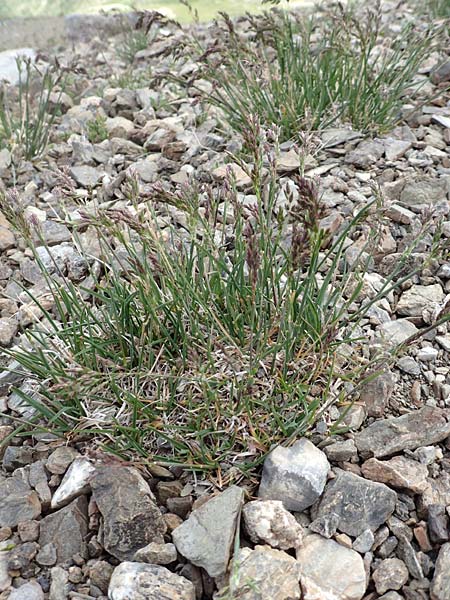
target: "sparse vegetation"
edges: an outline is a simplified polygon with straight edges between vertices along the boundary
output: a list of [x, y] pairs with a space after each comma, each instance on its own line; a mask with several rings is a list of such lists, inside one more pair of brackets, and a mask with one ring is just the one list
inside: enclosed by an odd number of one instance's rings
[[[30, 59], [18, 57], [17, 62], [19, 77], [18, 86], [13, 86], [3, 83], [0, 89], [0, 147], [5, 147], [23, 154], [25, 160], [30, 160], [40, 155], [46, 148], [48, 141], [51, 127], [58, 113], [59, 90], [63, 89], [62, 74], [52, 67], [48, 67], [42, 72], [34, 65]], [[51, 101], [52, 92], [56, 92], [56, 97]]]
[[94, 119], [88, 121], [86, 125], [88, 138], [91, 143], [99, 143], [103, 141], [108, 138], [108, 132], [106, 126], [106, 117], [98, 116]]
[[[325, 213], [315, 183], [297, 175], [294, 188], [281, 188], [275, 169], [275, 132], [265, 133], [255, 121], [245, 135], [253, 154], [253, 168], [246, 168], [256, 202], [250, 206], [241, 205], [230, 170], [221, 190], [201, 189], [192, 184], [172, 193], [157, 185], [147, 199], [139, 198], [132, 180], [128, 181], [128, 194], [134, 209], [112, 209], [84, 215], [80, 227], [95, 226], [107, 257], [104, 276], [92, 293], [66, 280], [60, 284], [44, 271], [54, 302], [53, 312], [44, 309], [47, 329], [29, 333], [35, 351], [15, 351], [10, 354], [41, 382], [40, 399], [23, 397], [38, 413], [32, 428], [47, 427], [59, 435], [94, 434], [112, 451], [124, 455], [130, 452], [206, 469], [222, 466], [254, 464], [271, 445], [305, 433], [327, 406], [348, 396], [343, 382], [359, 383], [374, 364], [355, 347], [348, 355], [348, 342], [356, 343], [357, 325], [372, 305], [404, 280], [399, 274], [409, 250], [378, 292], [355, 310], [377, 240], [377, 211], [372, 203], [366, 206], [331, 239], [320, 226]], [[349, 267], [344, 248], [368, 218], [373, 231]], [[184, 230], [160, 226], [167, 204], [175, 208], [187, 224]], [[226, 225], [225, 215], [233, 215], [231, 227]], [[22, 221], [22, 231], [31, 226]]]
[[275, 123], [280, 126], [283, 140], [295, 137], [303, 128], [323, 128], [336, 123], [349, 122], [356, 129], [367, 132], [378, 133], [388, 131], [399, 118], [399, 112], [404, 96], [419, 88], [422, 82], [416, 78], [420, 65], [431, 51], [435, 38], [433, 27], [417, 32], [412, 25], [405, 26], [395, 39], [384, 38], [381, 28], [381, 11], [367, 9], [364, 15], [356, 15], [353, 8], [339, 7], [320, 20], [316, 17], [295, 21], [292, 17], [267, 15], [265, 23], [253, 29], [258, 42], [249, 41], [241, 36], [227, 17], [223, 19], [220, 37], [208, 48], [203, 48], [204, 75], [214, 86], [208, 100], [222, 109], [233, 127], [237, 130], [244, 128], [249, 114], [257, 114], [266, 126]]

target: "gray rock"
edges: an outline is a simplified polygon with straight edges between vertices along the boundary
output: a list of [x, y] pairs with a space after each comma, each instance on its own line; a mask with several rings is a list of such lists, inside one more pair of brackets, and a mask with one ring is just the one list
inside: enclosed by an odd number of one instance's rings
[[83, 165], [81, 166], [75, 166], [71, 167], [70, 172], [71, 175], [78, 184], [86, 188], [95, 187], [99, 182], [103, 175], [104, 174], [94, 167]]
[[359, 168], [365, 169], [373, 166], [380, 159], [384, 152], [384, 144], [374, 140], [368, 140], [362, 142], [352, 151], [346, 154], [345, 161], [347, 164], [351, 164]]
[[434, 576], [431, 585], [431, 600], [448, 600], [450, 597], [450, 543], [446, 543], [440, 548], [435, 567]]
[[112, 565], [104, 560], [100, 560], [94, 562], [89, 569], [89, 577], [91, 585], [94, 585], [98, 588], [106, 595], [108, 591], [108, 588], [114, 568]]
[[39, 551], [36, 557], [36, 562], [41, 566], [47, 567], [56, 565], [58, 559], [57, 555], [56, 546], [51, 542], [41, 546]]
[[430, 541], [434, 544], [441, 545], [449, 540], [448, 519], [446, 512], [446, 507], [443, 505], [433, 504], [428, 506], [428, 530]]
[[252, 501], [245, 504], [243, 511], [243, 517], [245, 528], [250, 540], [255, 543], [266, 543], [272, 547], [284, 550], [299, 547], [301, 543], [303, 534], [303, 530], [300, 524], [296, 521], [295, 517], [284, 508], [282, 502], [278, 501]]
[[195, 600], [195, 592], [194, 585], [185, 578], [171, 572], [163, 566], [132, 562], [124, 562], [115, 568], [109, 584], [108, 595], [109, 600], [164, 600]]
[[0, 367], [0, 395], [6, 394], [8, 390], [11, 385], [15, 384], [24, 378], [24, 370], [19, 361], [13, 360], [4, 368]]
[[69, 591], [68, 574], [69, 573], [60, 567], [55, 567], [51, 569], [51, 582], [50, 589], [49, 600], [67, 600]]
[[154, 497], [147, 483], [135, 468], [119, 466], [102, 466], [97, 468], [95, 473], [91, 480], [91, 486], [94, 499], [103, 518], [103, 522], [100, 537], [104, 547], [108, 552], [120, 560], [125, 560], [133, 558], [135, 552], [153, 541], [162, 541], [162, 537], [166, 531], [166, 526], [161, 513], [155, 502]]
[[372, 578], [375, 584], [376, 589], [379, 594], [383, 594], [390, 590], [400, 590], [409, 578], [408, 570], [403, 562], [396, 558], [389, 558], [380, 562], [379, 564], [372, 574]]
[[9, 573], [8, 565], [10, 552], [8, 550], [10, 544], [10, 540], [0, 541], [0, 592], [4, 591], [10, 586], [12, 579]]
[[358, 536], [352, 544], [352, 548], [359, 553], [364, 554], [370, 551], [375, 541], [375, 537], [373, 533], [370, 529], [367, 529]]
[[[254, 550], [247, 548], [241, 548], [236, 558], [236, 569], [233, 575], [233, 589], [238, 600], [258, 600], [262, 599], [273, 600], [298, 600], [302, 597], [299, 580], [300, 576], [300, 563], [284, 552], [265, 546], [257, 545]], [[219, 597], [226, 597], [226, 588], [219, 593]]]
[[319, 535], [314, 534], [307, 536], [302, 546], [297, 552], [297, 559], [301, 569], [300, 578], [303, 595], [303, 600], [316, 600], [320, 599], [335, 600], [359, 600], [364, 596], [366, 588], [366, 575], [363, 561], [360, 555], [356, 552], [339, 544], [333, 540], [327, 540]]
[[60, 446], [53, 451], [50, 455], [46, 463], [46, 467], [49, 472], [53, 474], [64, 474], [67, 469], [70, 465], [76, 458], [80, 456], [79, 452], [73, 448], [69, 446]]
[[39, 224], [39, 232], [33, 231], [32, 237], [33, 241], [37, 246], [42, 245], [41, 236], [45, 243], [51, 246], [70, 241], [72, 236], [67, 226], [56, 221], [51, 220], [47, 220]]
[[35, 581], [30, 581], [30, 582], [20, 586], [20, 587], [13, 590], [12, 591], [9, 597], [9, 600], [44, 600], [44, 593], [40, 585]]
[[380, 336], [392, 347], [394, 347], [402, 343], [411, 336], [417, 333], [418, 331], [417, 327], [406, 318], [397, 319], [397, 320], [384, 323], [380, 325], [378, 331]]
[[410, 541], [405, 537], [400, 537], [398, 545], [396, 551], [397, 556], [404, 562], [412, 578], [418, 579], [422, 579], [424, 575], [421, 564], [416, 552], [413, 547]]
[[421, 464], [414, 460], [401, 456], [397, 456], [387, 461], [382, 461], [372, 458], [366, 461], [361, 467], [362, 473], [366, 478], [386, 484], [394, 487], [406, 489], [414, 493], [423, 493], [428, 486], [428, 470], [426, 466]]
[[14, 339], [18, 332], [19, 325], [17, 320], [13, 318], [6, 317], [2, 317], [0, 320], [0, 346], [7, 347], [11, 345]]
[[3, 468], [7, 471], [11, 472], [18, 468], [24, 467], [32, 462], [33, 454], [33, 450], [31, 447], [23, 446], [8, 446], [4, 453], [2, 464]]
[[169, 564], [177, 560], [177, 551], [175, 545], [170, 543], [159, 543], [153, 542], [140, 549], [135, 553], [133, 561], [138, 562], [144, 562], [146, 563], [164, 565]]
[[211, 577], [218, 577], [226, 572], [243, 501], [243, 489], [233, 485], [224, 492], [213, 498], [197, 509], [192, 512], [189, 518], [172, 532], [172, 539], [178, 551], [195, 565], [203, 567]]
[[45, 517], [40, 523], [40, 530], [39, 543], [41, 548], [51, 543], [55, 545], [57, 556], [57, 562], [60, 563], [70, 560], [77, 554], [86, 555], [86, 538], [88, 530], [87, 502], [86, 497], [82, 496], [60, 510]]
[[341, 442], [336, 442], [324, 448], [324, 451], [330, 461], [335, 462], [348, 461], [357, 456], [357, 451], [355, 443], [352, 439], [348, 439]]
[[397, 304], [396, 310], [399, 315], [406, 316], [411, 316], [420, 317], [424, 309], [432, 303], [441, 303], [444, 297], [444, 293], [440, 284], [436, 284], [432, 285], [412, 285], [410, 288], [403, 292]]
[[309, 440], [303, 438], [288, 448], [281, 446], [276, 447], [265, 459], [258, 496], [266, 500], [278, 500], [282, 501], [286, 509], [300, 512], [312, 505], [321, 495], [325, 486], [330, 465], [324, 453], [313, 445]]
[[322, 537], [329, 538], [333, 537], [337, 531], [340, 520], [339, 514], [334, 513], [328, 513], [330, 514], [323, 515], [317, 518], [309, 524], [309, 529], [314, 532], [320, 534]]
[[407, 356], [402, 356], [397, 362], [397, 367], [406, 373], [412, 375], [416, 376], [420, 375], [421, 371], [420, 365], [411, 357]]
[[393, 392], [395, 380], [393, 374], [388, 370], [387, 370], [366, 383], [362, 387], [360, 393], [360, 400], [365, 404], [368, 416], [379, 417], [383, 415], [387, 407], [389, 399]]
[[0, 527], [15, 527], [21, 522], [37, 518], [41, 513], [41, 505], [37, 493], [31, 489], [28, 483], [17, 471], [14, 476], [6, 479], [0, 486]]
[[437, 204], [447, 198], [447, 185], [445, 180], [432, 177], [422, 176], [421, 178], [411, 179], [407, 181], [400, 194], [400, 203], [407, 207], [419, 207], [433, 205]]
[[365, 456], [373, 456], [377, 458], [391, 455], [406, 449], [414, 450], [419, 447], [440, 442], [450, 435], [450, 411], [430, 406], [425, 406], [420, 410], [397, 417], [376, 421], [363, 430], [355, 434], [355, 442], [359, 452]]
[[385, 147], [385, 155], [387, 160], [391, 161], [395, 161], [401, 158], [405, 153], [405, 152], [411, 148], [412, 144], [410, 141], [399, 140], [397, 139], [388, 138], [384, 141]]
[[397, 498], [396, 493], [383, 484], [368, 481], [352, 473], [343, 471], [337, 474], [336, 479], [330, 481], [326, 487], [318, 508], [318, 518], [335, 512], [339, 517], [338, 529], [342, 532], [356, 537], [368, 529], [374, 531], [390, 517], [395, 509]]

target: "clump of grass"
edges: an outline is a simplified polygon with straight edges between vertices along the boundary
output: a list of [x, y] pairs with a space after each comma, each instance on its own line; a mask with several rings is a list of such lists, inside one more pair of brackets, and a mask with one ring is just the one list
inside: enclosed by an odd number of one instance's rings
[[250, 26], [259, 42], [245, 40], [235, 29], [231, 20], [225, 16], [218, 39], [203, 52], [204, 76], [215, 86], [208, 100], [222, 109], [232, 126], [238, 131], [245, 127], [248, 114], [256, 114], [266, 126], [275, 123], [280, 125], [282, 140], [294, 137], [304, 128], [323, 128], [338, 122], [351, 123], [354, 128], [367, 132], [386, 132], [399, 119], [399, 110], [406, 92], [410, 93], [420, 85], [415, 80], [420, 64], [428, 57], [435, 35], [432, 29], [417, 31], [409, 24], [393, 39], [384, 36], [381, 27], [381, 11], [368, 9], [364, 16], [354, 14], [354, 8], [341, 8], [320, 18], [312, 17], [297, 21], [291, 15], [267, 14], [265, 20], [251, 19]]
[[29, 58], [19, 57], [15, 60], [18, 68], [19, 80], [17, 86], [9, 86], [4, 83], [0, 89], [0, 147], [6, 147], [13, 151], [17, 147], [27, 161], [42, 154], [48, 143], [51, 127], [58, 113], [58, 106], [52, 106], [50, 100], [51, 94], [58, 89], [63, 90], [62, 73], [51, 67], [47, 67], [42, 74]]
[[429, 12], [433, 17], [438, 18], [450, 18], [450, 0], [430, 0], [427, 4], [427, 8]]
[[95, 119], [88, 121], [86, 126], [87, 130], [87, 134], [88, 138], [91, 143], [100, 143], [108, 138], [108, 132], [106, 126], [106, 117], [98, 116]]
[[[272, 446], [307, 432], [332, 403], [348, 399], [345, 384], [349, 382], [357, 386], [374, 367], [356, 344], [349, 354], [348, 345], [358, 340], [358, 326], [372, 305], [411, 275], [399, 277], [410, 248], [376, 295], [356, 306], [377, 240], [376, 204], [368, 204], [330, 239], [320, 225], [325, 212], [316, 183], [299, 175], [292, 186], [281, 186], [276, 170], [274, 131], [264, 132], [255, 120], [244, 134], [253, 158], [252, 168], [240, 163], [249, 175], [254, 204], [242, 203], [230, 171], [223, 186], [199, 188], [194, 183], [174, 191], [156, 185], [146, 198], [139, 198], [137, 181], [130, 179], [122, 191], [131, 203], [130, 209], [113, 208], [82, 216], [81, 228], [94, 227], [104, 248], [103, 274], [94, 290], [71, 284], [54, 265], [53, 274], [43, 271], [53, 298], [53, 309], [48, 309], [35, 299], [43, 312], [45, 326], [28, 332], [33, 350], [8, 351], [41, 384], [38, 399], [22, 394], [24, 401], [36, 410], [36, 419], [29, 423], [31, 432], [48, 429], [61, 437], [94, 436], [103, 447], [116, 454], [168, 461], [200, 469], [245, 469], [256, 464]], [[366, 243], [352, 265], [347, 264], [345, 248], [366, 222], [373, 226]], [[20, 214], [14, 216], [24, 234], [31, 238], [30, 225]], [[169, 222], [172, 212], [184, 223], [182, 230]], [[2, 208], [13, 219], [11, 204], [4, 200]]]
[[136, 55], [139, 51], [145, 50], [148, 46], [149, 41], [145, 32], [140, 30], [136, 30], [129, 28], [123, 35], [121, 43], [117, 47], [116, 51], [119, 58], [128, 63], [132, 63]]

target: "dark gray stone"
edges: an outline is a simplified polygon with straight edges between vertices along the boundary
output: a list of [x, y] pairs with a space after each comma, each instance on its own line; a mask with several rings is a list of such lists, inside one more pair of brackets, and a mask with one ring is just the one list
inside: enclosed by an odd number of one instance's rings
[[322, 517], [335, 512], [339, 518], [338, 530], [353, 536], [358, 536], [368, 529], [374, 531], [388, 519], [393, 513], [396, 505], [397, 495], [384, 484], [368, 481], [352, 473], [341, 471], [336, 478], [328, 483], [318, 508], [318, 517]]
[[359, 452], [366, 457], [370, 456], [381, 457], [388, 456], [400, 451], [407, 449], [413, 450], [419, 447], [433, 444], [441, 441], [450, 435], [450, 410], [429, 406], [425, 406], [420, 410], [397, 417], [376, 421], [363, 430], [355, 434], [355, 442]]
[[48, 544], [52, 544], [56, 547], [57, 562], [62, 563], [72, 559], [75, 554], [86, 555], [86, 538], [88, 531], [87, 500], [85, 496], [82, 496], [73, 501], [72, 503], [56, 512], [45, 517], [40, 524], [40, 532], [39, 543], [42, 549]]
[[441, 545], [449, 540], [448, 519], [444, 505], [432, 504], [428, 506], [428, 531], [430, 540], [433, 544], [437, 544]]
[[41, 513], [41, 505], [37, 493], [31, 489], [26, 480], [19, 471], [14, 476], [6, 479], [2, 483], [0, 480], [0, 527], [15, 527], [21, 522], [31, 520], [37, 518]]
[[161, 513], [155, 502], [154, 497], [147, 483], [135, 468], [120, 466], [99, 466], [91, 481], [93, 497], [103, 518], [99, 538], [106, 550], [120, 560], [132, 559], [136, 551], [154, 541], [162, 542], [162, 537], [166, 531], [166, 526]]

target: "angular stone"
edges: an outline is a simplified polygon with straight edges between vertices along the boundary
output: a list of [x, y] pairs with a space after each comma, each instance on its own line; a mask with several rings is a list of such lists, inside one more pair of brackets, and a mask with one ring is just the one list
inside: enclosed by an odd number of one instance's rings
[[51, 569], [50, 573], [51, 577], [51, 582], [49, 600], [67, 600], [69, 591], [68, 572], [61, 567], [58, 566]]
[[10, 595], [8, 600], [44, 600], [44, 593], [40, 585], [35, 581], [31, 581], [13, 590]]
[[338, 529], [342, 532], [355, 537], [361, 534], [367, 529], [374, 531], [390, 517], [395, 509], [397, 498], [396, 493], [383, 484], [368, 481], [352, 473], [341, 471], [336, 478], [328, 483], [319, 505], [318, 513], [319, 517], [333, 513], [339, 516]]
[[19, 325], [17, 319], [6, 317], [2, 317], [4, 318], [0, 318], [0, 346], [7, 347], [11, 345], [14, 339], [18, 332]]
[[379, 335], [392, 347], [402, 343], [410, 337], [418, 332], [417, 327], [406, 318], [398, 319], [397, 320], [384, 323], [379, 327]]
[[195, 589], [193, 584], [184, 577], [174, 574], [164, 567], [157, 565], [125, 561], [115, 568], [109, 584], [108, 595], [109, 600], [166, 600], [195, 600]]
[[324, 448], [324, 451], [330, 461], [337, 462], [348, 461], [357, 456], [357, 451], [355, 443], [352, 439], [348, 439], [340, 442], [336, 442]]
[[10, 540], [0, 541], [0, 592], [4, 591], [10, 586], [12, 579], [9, 573], [8, 565], [10, 552], [7, 550], [10, 546]]
[[71, 175], [78, 184], [86, 188], [94, 187], [98, 184], [103, 175], [103, 173], [96, 168], [85, 165], [80, 166], [75, 166], [71, 167], [70, 172]]
[[15, 527], [21, 522], [36, 519], [41, 513], [41, 505], [37, 493], [30, 488], [27, 481], [18, 473], [4, 481], [0, 481], [0, 527]]
[[345, 163], [352, 164], [357, 167], [364, 169], [372, 167], [381, 157], [384, 151], [384, 144], [374, 140], [367, 140], [360, 143], [356, 148], [345, 155]]
[[418, 317], [422, 316], [422, 311], [432, 303], [441, 303], [444, 297], [444, 293], [440, 284], [436, 284], [432, 285], [415, 285], [403, 292], [397, 304], [396, 311], [399, 314], [403, 316], [413, 316]]
[[281, 446], [276, 447], [265, 459], [258, 495], [263, 500], [281, 500], [287, 510], [300, 512], [312, 505], [321, 495], [325, 486], [330, 465], [324, 453], [313, 445], [309, 440], [303, 438], [288, 448]]
[[228, 172], [231, 172], [231, 176], [236, 180], [236, 186], [239, 188], [248, 187], [251, 183], [251, 179], [240, 166], [232, 162], [231, 164], [220, 166], [215, 169], [212, 173], [213, 177], [218, 180], [222, 181], [228, 176]]
[[75, 498], [90, 491], [90, 481], [95, 471], [95, 466], [87, 459], [83, 457], [79, 457], [74, 460], [67, 471], [61, 483], [52, 498], [51, 503], [52, 509], [57, 509], [67, 504]]
[[413, 142], [395, 139], [388, 138], [385, 141], [385, 155], [387, 160], [391, 161], [395, 161], [402, 157], [408, 149], [410, 149]]
[[383, 416], [388, 404], [389, 399], [393, 392], [395, 380], [393, 374], [389, 371], [385, 371], [363, 385], [360, 392], [360, 400], [365, 403], [368, 416], [377, 417]]
[[[299, 581], [300, 575], [300, 563], [284, 552], [265, 546], [257, 545], [254, 550], [247, 548], [240, 549], [236, 560], [236, 571], [233, 575], [233, 589], [238, 600], [298, 600], [302, 598]], [[226, 588], [219, 593], [219, 597], [226, 597]]]
[[301, 571], [300, 578], [303, 595], [303, 600], [360, 600], [364, 595], [366, 588], [366, 575], [363, 561], [360, 555], [356, 552], [339, 544], [333, 540], [328, 540], [315, 533], [307, 537], [302, 546], [297, 552], [297, 558]]
[[379, 594], [383, 594], [390, 590], [400, 590], [409, 578], [408, 570], [403, 562], [396, 558], [389, 558], [382, 561], [373, 572], [372, 576], [376, 589]]
[[448, 520], [445, 505], [431, 504], [428, 508], [428, 529], [429, 537], [432, 543], [435, 544], [441, 545], [449, 540]]
[[85, 496], [81, 496], [67, 506], [54, 513], [50, 514], [41, 520], [39, 542], [41, 548], [48, 544], [52, 543], [56, 548], [57, 556], [57, 562], [60, 563], [70, 560], [77, 554], [86, 555], [86, 538], [88, 531], [87, 500]]
[[447, 543], [441, 546], [437, 559], [435, 567], [434, 576], [431, 585], [431, 600], [448, 600], [450, 597], [450, 543]]
[[428, 486], [428, 471], [427, 467], [414, 460], [401, 456], [396, 456], [389, 460], [385, 461], [380, 461], [374, 458], [369, 459], [362, 465], [361, 469], [364, 476], [368, 479], [390, 485], [396, 487], [406, 489], [414, 493], [423, 493]]
[[441, 441], [450, 435], [450, 411], [425, 405], [422, 409], [397, 417], [376, 421], [363, 430], [355, 434], [355, 442], [359, 452], [364, 456], [373, 456], [377, 458], [391, 455], [406, 449], [414, 450], [419, 447], [433, 444]]
[[154, 497], [147, 483], [135, 468], [119, 466], [102, 466], [97, 468], [95, 473], [91, 480], [91, 486], [94, 499], [103, 518], [100, 538], [105, 549], [111, 554], [120, 560], [132, 559], [136, 551], [153, 541], [162, 541], [162, 537], [166, 531], [166, 526], [161, 513], [155, 502]]
[[428, 507], [431, 505], [442, 505], [446, 506], [450, 505], [450, 474], [445, 471], [441, 471], [438, 478], [428, 477], [428, 486], [419, 498], [418, 508], [424, 515], [428, 515]]
[[222, 493], [208, 501], [199, 508], [193, 511], [188, 519], [172, 532], [172, 539], [178, 551], [196, 566], [203, 567], [211, 577], [217, 577], [226, 573], [243, 501], [243, 489], [236, 486], [232, 486]]
[[427, 176], [423, 176], [416, 179], [411, 178], [407, 181], [400, 194], [400, 203], [407, 207], [427, 206], [436, 204], [447, 199], [447, 185], [445, 180]]
[[255, 543], [266, 543], [272, 547], [284, 550], [299, 547], [302, 540], [303, 530], [300, 524], [296, 521], [295, 517], [284, 508], [282, 502], [278, 501], [253, 501], [246, 504], [243, 509], [243, 519], [247, 533], [251, 541]]
[[60, 446], [53, 451], [50, 455], [46, 463], [46, 467], [49, 472], [53, 474], [64, 474], [67, 469], [70, 465], [76, 458], [80, 456], [79, 452], [73, 448], [69, 446]]
[[177, 551], [175, 545], [170, 543], [164, 544], [153, 542], [142, 548], [136, 552], [133, 560], [136, 562], [143, 562], [153, 564], [158, 564], [162, 565], [169, 564], [177, 560]]

